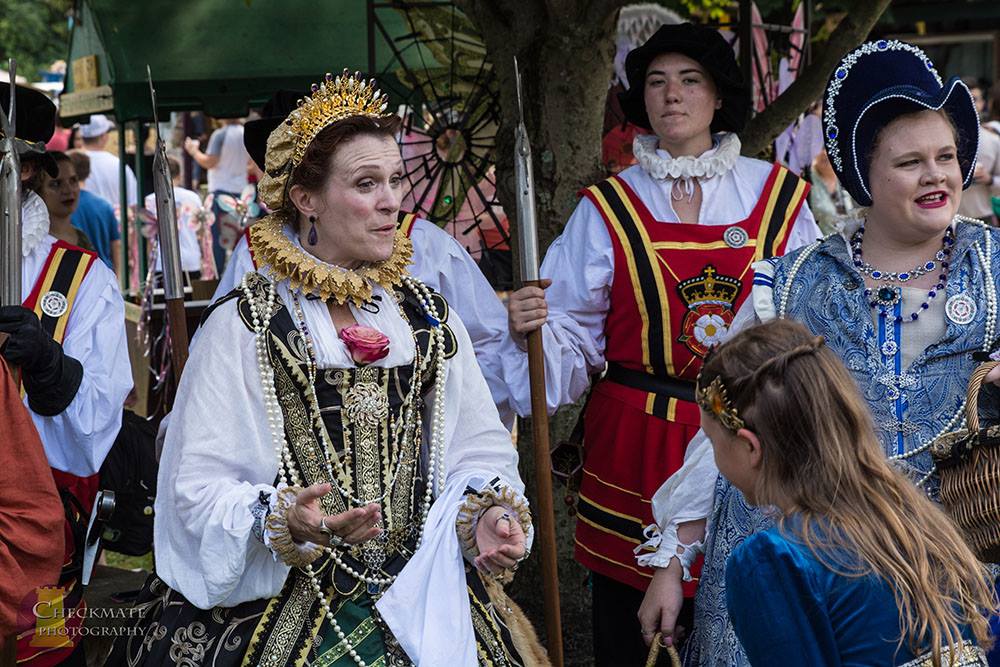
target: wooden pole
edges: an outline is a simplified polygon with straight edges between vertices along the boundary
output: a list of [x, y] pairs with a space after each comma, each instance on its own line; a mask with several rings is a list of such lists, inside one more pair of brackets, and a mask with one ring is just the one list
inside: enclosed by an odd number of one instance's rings
[[179, 384], [182, 372], [188, 356], [189, 336], [188, 338], [186, 315], [183, 297], [166, 299], [166, 314], [167, 320], [165, 324], [169, 329], [171, 348], [171, 362], [174, 375], [174, 382], [175, 392]]
[[[532, 414], [532, 426], [536, 483], [536, 493], [534, 514], [537, 524], [537, 537], [541, 544], [541, 560], [547, 644], [550, 661], [555, 667], [563, 667], [563, 650], [556, 541], [551, 473], [551, 463], [548, 414], [547, 407], [542, 329], [540, 328], [527, 334], [527, 345]], [[540, 287], [540, 281], [525, 281], [523, 285]]]

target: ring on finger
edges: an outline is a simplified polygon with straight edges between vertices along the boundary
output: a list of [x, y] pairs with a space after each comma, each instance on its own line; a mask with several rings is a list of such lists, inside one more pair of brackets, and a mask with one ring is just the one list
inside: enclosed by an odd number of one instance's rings
[[512, 521], [512, 518], [509, 512], [504, 512], [501, 516], [496, 519], [495, 525], [499, 524], [500, 521], [507, 521], [509, 525]]
[[318, 528], [319, 532], [326, 536], [329, 541], [329, 545], [333, 547], [338, 547], [342, 546], [346, 543], [344, 539], [332, 531], [325, 523], [325, 517], [322, 517]]

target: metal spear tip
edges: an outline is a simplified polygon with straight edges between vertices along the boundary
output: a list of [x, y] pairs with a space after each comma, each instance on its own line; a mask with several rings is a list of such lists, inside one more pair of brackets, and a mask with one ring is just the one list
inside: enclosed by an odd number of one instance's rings
[[523, 118], [523, 114], [521, 88], [521, 81], [517, 57], [516, 54], [513, 58], [516, 87], [517, 99], [519, 118]]

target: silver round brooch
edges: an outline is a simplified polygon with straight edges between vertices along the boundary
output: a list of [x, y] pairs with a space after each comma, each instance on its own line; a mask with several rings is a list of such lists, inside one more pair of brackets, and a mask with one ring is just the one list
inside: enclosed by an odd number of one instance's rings
[[740, 248], [745, 246], [748, 241], [748, 233], [742, 228], [738, 226], [731, 226], [726, 229], [723, 234], [723, 240], [730, 248]]
[[49, 291], [41, 297], [40, 308], [45, 315], [55, 318], [61, 317], [68, 310], [68, 301], [65, 295], [56, 291]]
[[946, 317], [955, 324], [960, 325], [965, 325], [971, 323], [975, 317], [978, 309], [976, 303], [968, 294], [963, 292], [952, 296], [947, 301], [945, 307]]

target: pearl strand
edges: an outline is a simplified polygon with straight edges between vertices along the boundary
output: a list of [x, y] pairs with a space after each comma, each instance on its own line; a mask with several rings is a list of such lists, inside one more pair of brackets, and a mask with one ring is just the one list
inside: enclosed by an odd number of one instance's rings
[[290, 465], [290, 456], [284, 436], [283, 421], [275, 387], [273, 369], [268, 358], [266, 337], [271, 318], [275, 310], [276, 294], [274, 283], [270, 281], [268, 289], [264, 314], [260, 309], [258, 304], [251, 291], [247, 281], [249, 273], [243, 276], [240, 287], [250, 308], [252, 325], [255, 333], [255, 342], [258, 370], [261, 380], [262, 396], [271, 436], [278, 460], [278, 478], [280, 484], [298, 486], [300, 481], [294, 466]]
[[[438, 313], [431, 300], [429, 290], [419, 281], [406, 276], [403, 281], [417, 297], [426, 314], [432, 319], [431, 342], [437, 354], [435, 361], [435, 404], [428, 455], [428, 473], [424, 501], [418, 526], [419, 533], [417, 548], [422, 544], [424, 528], [432, 501], [436, 468], [439, 475], [443, 478], [443, 445], [444, 421], [443, 412], [445, 380], [444, 335]], [[339, 640], [347, 649], [348, 654], [359, 667], [367, 667], [367, 663], [363, 660], [355, 647], [351, 645], [335, 617], [329, 601], [324, 595], [318, 578], [311, 565], [307, 565], [305, 571], [327, 619]], [[336, 563], [357, 580], [378, 585], [389, 585], [396, 579], [395, 575], [384, 577], [368, 577], [348, 566], [334, 549], [326, 547]], [[287, 456], [287, 466], [292, 474], [296, 474], [294, 462], [287, 444], [282, 436], [282, 454]], [[274, 394], [273, 368], [267, 377], [262, 371], [262, 380]], [[266, 355], [257, 357], [259, 362], [267, 362]], [[415, 367], [420, 367], [419, 363], [415, 363]]]
[[[981, 221], [962, 218], [967, 222], [972, 222], [984, 230], [986, 248], [985, 253], [978, 243], [974, 247], [984, 272], [984, 287], [987, 299], [987, 311], [983, 347], [984, 352], [988, 350], [995, 335], [998, 310], [998, 302], [996, 288], [992, 280], [992, 236], [988, 228]], [[955, 414], [937, 434], [914, 449], [900, 454], [896, 454], [889, 457], [890, 461], [906, 459], [928, 450], [936, 440], [953, 430], [964, 428], [967, 422], [965, 413], [968, 399], [964, 399]], [[924, 484], [936, 471], [936, 466], [932, 466], [930, 470], [917, 484]]]

